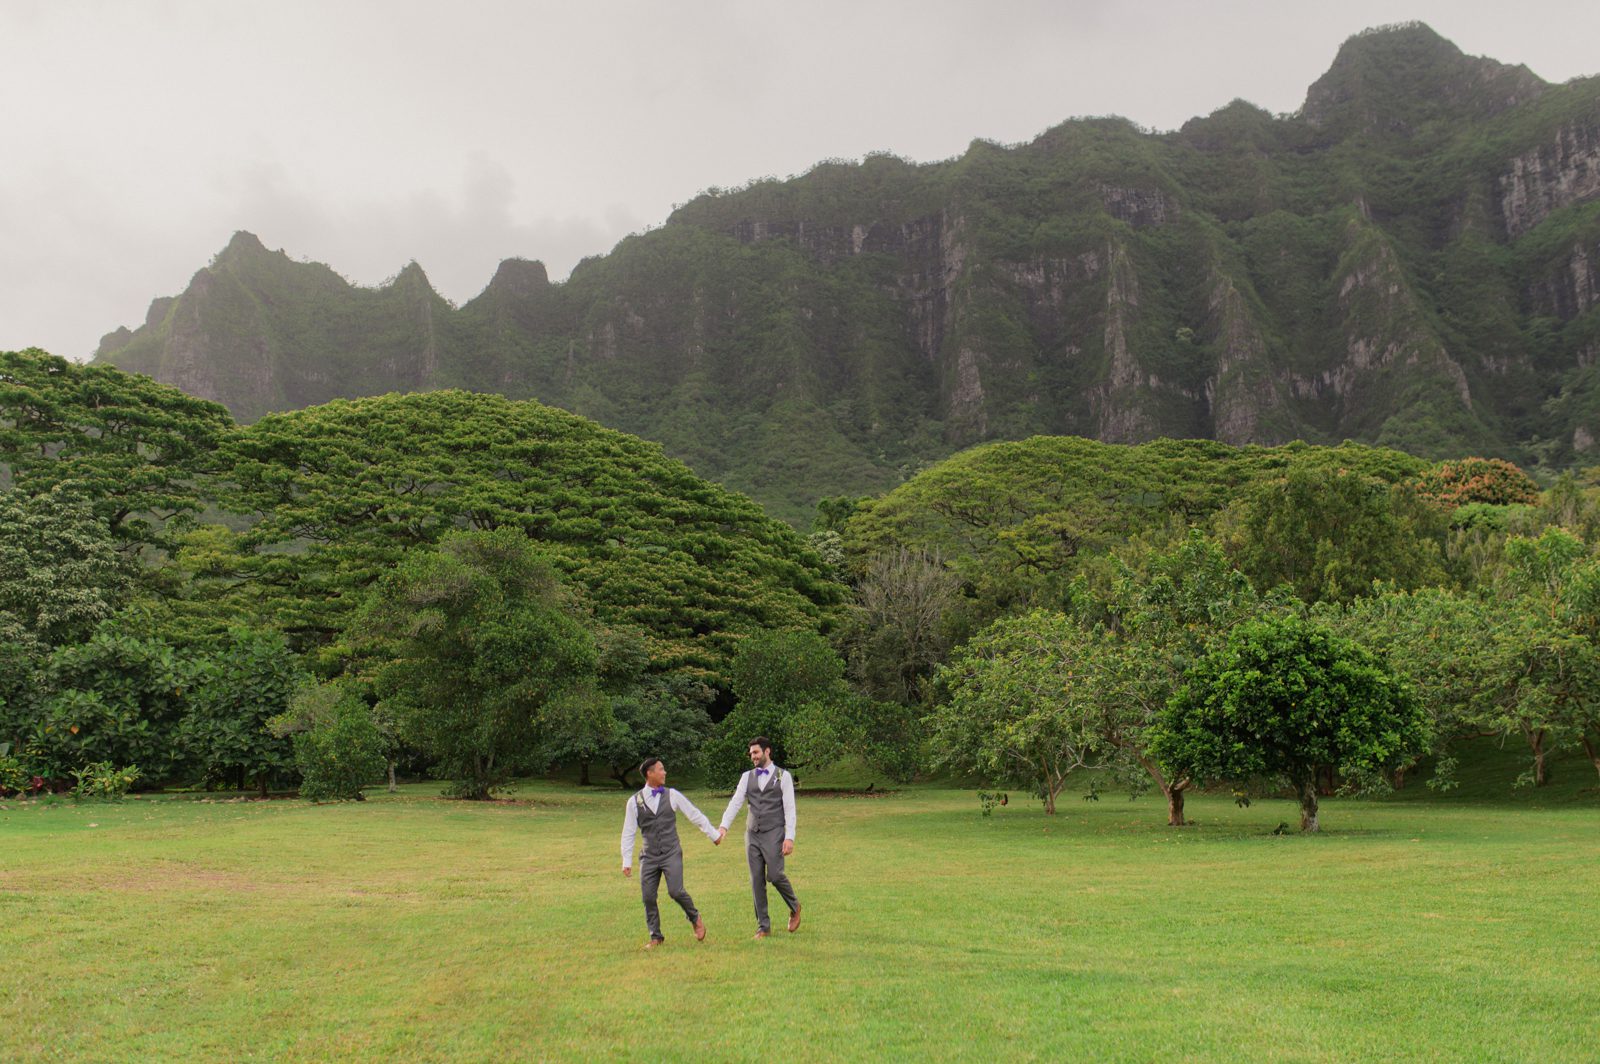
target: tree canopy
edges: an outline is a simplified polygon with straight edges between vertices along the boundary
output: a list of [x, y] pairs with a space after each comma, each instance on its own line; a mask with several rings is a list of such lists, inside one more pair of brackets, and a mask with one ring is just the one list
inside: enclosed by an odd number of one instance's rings
[[1426, 715], [1409, 693], [1371, 653], [1299, 617], [1290, 615], [1238, 625], [1226, 643], [1197, 662], [1152, 729], [1149, 751], [1171, 773], [1202, 779], [1248, 781], [1258, 778], [1279, 779], [1291, 786], [1300, 800], [1303, 831], [1319, 830], [1317, 772], [1326, 767], [1358, 780], [1371, 780], [1425, 748], [1428, 738]]
[[1243, 502], [1240, 526], [1227, 537], [1235, 559], [1256, 587], [1268, 589], [1284, 583], [1305, 601], [1347, 601], [1369, 590], [1375, 581], [1388, 581], [1409, 589], [1446, 580], [1441, 548], [1446, 523], [1441, 512], [1420, 502], [1411, 489], [1344, 470], [1300, 469], [1282, 478], [1258, 485]]
[[304, 639], [325, 638], [341, 624], [366, 587], [411, 549], [435, 543], [451, 531], [513, 529], [532, 541], [604, 622], [634, 626], [646, 632], [657, 668], [690, 667], [721, 675], [740, 633], [763, 629], [828, 627], [844, 596], [796, 531], [764, 515], [752, 501], [701, 479], [650, 444], [556, 409], [496, 396], [447, 391], [349, 401], [268, 417], [230, 437], [223, 446], [224, 504], [255, 517], [245, 541], [261, 550], [259, 579], [277, 590], [279, 623]]
[[81, 365], [36, 349], [0, 352], [0, 484], [7, 479], [23, 494], [35, 495], [72, 481], [120, 543], [134, 545], [159, 541], [169, 518], [195, 514], [204, 504], [196, 479], [218, 442], [234, 425], [226, 409], [145, 377], [106, 366]]
[[1096, 662], [1100, 652], [1098, 636], [1064, 615], [1038, 610], [996, 621], [958, 651], [939, 674], [950, 695], [928, 718], [931, 742], [938, 762], [958, 770], [976, 772], [993, 782], [1026, 785], [1039, 791], [1048, 813], [1056, 812], [1056, 800], [1072, 771], [1101, 763], [1111, 750], [1104, 729], [1104, 687]]
[[897, 548], [938, 553], [962, 579], [969, 594], [987, 616], [1023, 606], [1060, 604], [1091, 561], [1141, 537], [1178, 538], [1191, 525], [1206, 525], [1245, 493], [1294, 475], [1315, 476], [1347, 471], [1364, 485], [1386, 486], [1415, 478], [1430, 464], [1399, 452], [1348, 444], [1337, 448], [1233, 446], [1202, 440], [1158, 440], [1138, 446], [1123, 446], [1070, 437], [1035, 437], [1021, 442], [992, 444], [971, 449], [921, 473], [885, 496], [862, 505], [845, 525], [845, 549], [859, 570], [873, 557]]

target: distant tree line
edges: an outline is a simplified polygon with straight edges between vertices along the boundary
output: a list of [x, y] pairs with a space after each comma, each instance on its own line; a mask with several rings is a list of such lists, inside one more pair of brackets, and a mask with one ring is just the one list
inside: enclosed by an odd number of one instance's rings
[[0, 353], [0, 791], [197, 785], [353, 798], [384, 777], [430, 773], [472, 799], [557, 763], [625, 785], [646, 753], [731, 784], [751, 734], [771, 735], [781, 761], [804, 772], [853, 758], [889, 781], [940, 768], [1038, 792], [1050, 812], [1072, 777], [1163, 795], [1169, 824], [1185, 823], [1185, 796], [1207, 786], [1292, 793], [1307, 829], [1317, 828], [1320, 796], [1406, 785], [1417, 774], [1446, 789], [1463, 743], [1487, 736], [1527, 749], [1526, 784], [1543, 785], [1553, 753], [1582, 750], [1599, 771], [1600, 513], [1593, 481], [1571, 475], [1543, 490], [1509, 462], [1472, 458], [1438, 464], [1366, 446], [1241, 448], [1191, 440], [1122, 447], [1051, 436], [965, 451], [877, 499], [823, 498], [807, 538], [638, 440], [539, 405], [453, 391], [340, 402], [237, 426], [221, 408], [141, 378], [31, 352]]

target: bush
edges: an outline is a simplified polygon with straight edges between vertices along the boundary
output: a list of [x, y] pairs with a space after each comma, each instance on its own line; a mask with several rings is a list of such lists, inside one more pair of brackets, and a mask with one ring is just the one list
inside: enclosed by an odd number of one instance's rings
[[309, 729], [295, 734], [293, 740], [295, 761], [304, 778], [299, 789], [301, 796], [316, 801], [342, 799], [363, 800], [362, 787], [383, 775], [387, 764], [385, 756], [386, 740], [363, 700], [351, 693], [341, 692], [340, 697], [323, 707]]
[[222, 645], [193, 664], [188, 710], [179, 729], [182, 745], [191, 755], [207, 786], [234, 786], [243, 791], [249, 779], [255, 781], [261, 795], [266, 797], [271, 781], [284, 777], [292, 760], [290, 745], [269, 731], [267, 720], [285, 712], [305, 677], [298, 659], [279, 632], [235, 627]]
[[89, 764], [72, 772], [78, 783], [72, 792], [74, 800], [89, 798], [116, 801], [121, 801], [141, 775], [140, 769], [133, 765], [118, 769], [108, 760]]
[[[32, 775], [19, 759], [7, 753], [0, 753], [0, 796], [9, 796], [23, 793], [32, 789]], [[1, 748], [9, 744], [0, 744]]]
[[38, 772], [62, 781], [69, 779], [73, 770], [104, 761], [116, 765], [141, 765], [147, 780], [156, 784], [172, 777], [180, 767], [179, 723], [186, 709], [187, 669], [177, 650], [163, 641], [130, 634], [135, 625], [123, 617], [104, 623], [87, 642], [56, 647], [47, 660], [39, 688], [46, 693], [27, 735], [27, 755]]

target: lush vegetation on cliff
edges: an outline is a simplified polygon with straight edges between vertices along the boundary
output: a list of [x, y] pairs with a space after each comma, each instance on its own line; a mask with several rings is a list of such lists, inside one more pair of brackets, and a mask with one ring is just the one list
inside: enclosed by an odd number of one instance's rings
[[1048, 434], [1137, 443], [1168, 436], [1263, 444], [1366, 442], [1434, 459], [1476, 454], [1554, 471], [1584, 464], [1600, 436], [1600, 270], [1600, 80], [1547, 84], [1523, 68], [1467, 56], [1424, 26], [1402, 25], [1352, 38], [1294, 115], [1270, 115], [1240, 100], [1163, 134], [1117, 119], [1074, 119], [1011, 147], [978, 140], [957, 159], [917, 165], [886, 155], [823, 163], [802, 176], [709, 191], [554, 285], [537, 262], [507, 261], [480, 297], [452, 309], [413, 263], [383, 289], [359, 289], [240, 233], [179, 298], [158, 301], [144, 328], [110, 336], [99, 357], [226, 403], [242, 420], [338, 398], [443, 386], [535, 398], [662, 444], [667, 453], [799, 526], [821, 496], [878, 494], [970, 444]]

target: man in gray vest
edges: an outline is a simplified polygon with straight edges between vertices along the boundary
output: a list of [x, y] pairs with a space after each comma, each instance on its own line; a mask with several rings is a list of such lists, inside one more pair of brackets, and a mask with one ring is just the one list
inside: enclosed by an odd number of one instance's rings
[[719, 839], [724, 836], [742, 806], [748, 802], [746, 845], [758, 928], [755, 939], [763, 939], [770, 934], [767, 889], [769, 883], [776, 888], [790, 911], [788, 931], [797, 932], [801, 921], [801, 906], [784, 870], [784, 858], [793, 852], [796, 822], [793, 783], [791, 775], [771, 762], [771, 740], [758, 736], [749, 743], [749, 754], [753, 767], [743, 775], [721, 820]]
[[657, 897], [660, 880], [665, 876], [670, 897], [682, 907], [693, 928], [697, 940], [704, 940], [706, 927], [683, 883], [683, 855], [677, 829], [677, 813], [681, 812], [716, 844], [720, 844], [721, 836], [702, 813], [679, 792], [665, 786], [666, 769], [660, 758], [650, 757], [639, 767], [647, 785], [627, 801], [621, 839], [622, 873], [631, 877], [636, 836], [643, 836], [644, 850], [640, 864], [640, 883], [650, 939], [645, 948], [652, 949], [663, 943]]

